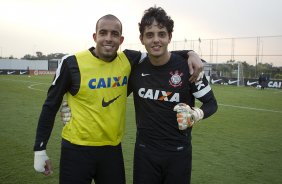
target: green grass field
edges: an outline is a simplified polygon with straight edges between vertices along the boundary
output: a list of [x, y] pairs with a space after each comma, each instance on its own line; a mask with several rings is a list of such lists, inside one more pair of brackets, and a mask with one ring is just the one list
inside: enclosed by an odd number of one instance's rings
[[[222, 86], [212, 86], [219, 104], [219, 108], [216, 114], [194, 126], [192, 135], [193, 137], [193, 157], [192, 184], [278, 184], [282, 183], [282, 90], [269, 89], [261, 90], [255, 88]], [[33, 168], [33, 147], [37, 122], [41, 108], [46, 96], [48, 88], [52, 80], [52, 76], [6, 76], [2, 75], [0, 78], [0, 118], [0, 184], [54, 184], [58, 183], [58, 177], [60, 149], [60, 133], [63, 126], [58, 116], [48, 145], [47, 152], [52, 161], [54, 168], [54, 175], [47, 177], [35, 172]], [[134, 144], [135, 140], [135, 121], [133, 103], [129, 96], [127, 112], [127, 124], [126, 133], [123, 142], [123, 148], [126, 170], [127, 183], [131, 184], [133, 167], [132, 165]]]

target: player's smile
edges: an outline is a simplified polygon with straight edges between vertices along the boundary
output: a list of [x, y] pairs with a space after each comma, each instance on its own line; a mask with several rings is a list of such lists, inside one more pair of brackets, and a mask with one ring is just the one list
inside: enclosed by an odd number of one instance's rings
[[161, 46], [159, 45], [154, 45], [156, 46], [152, 46], [152, 49], [155, 51], [159, 51], [161, 48]]

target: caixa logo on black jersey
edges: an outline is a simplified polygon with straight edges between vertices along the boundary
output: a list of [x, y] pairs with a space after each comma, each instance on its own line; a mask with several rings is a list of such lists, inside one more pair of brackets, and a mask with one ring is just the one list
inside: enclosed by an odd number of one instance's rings
[[94, 78], [89, 80], [88, 85], [90, 89], [108, 88], [120, 87], [121, 86], [127, 85], [128, 81], [128, 80], [127, 76], [119, 76], [117, 77], [98, 78]]
[[179, 93], [175, 93], [166, 91], [150, 89], [140, 88], [138, 91], [138, 93], [139, 97], [147, 99], [156, 100], [172, 102], [179, 102]]

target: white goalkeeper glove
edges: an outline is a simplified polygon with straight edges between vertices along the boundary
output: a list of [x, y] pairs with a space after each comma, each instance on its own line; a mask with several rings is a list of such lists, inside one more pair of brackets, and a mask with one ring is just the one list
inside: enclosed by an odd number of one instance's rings
[[67, 103], [67, 101], [63, 101], [60, 112], [61, 112], [61, 122], [62, 120], [64, 125], [65, 125], [70, 121], [71, 117], [71, 110]]
[[202, 110], [200, 108], [194, 107], [191, 110], [190, 106], [184, 103], [179, 103], [174, 107], [174, 111], [178, 112], [177, 113], [177, 119], [178, 125], [180, 130], [184, 130], [188, 128], [188, 127], [192, 127], [193, 125], [194, 124], [202, 119], [203, 119], [204, 114]]
[[35, 151], [34, 154], [34, 168], [37, 172], [41, 172], [45, 175], [49, 175], [53, 173], [51, 165], [51, 163], [48, 156], [47, 155], [46, 150], [41, 150], [43, 151]]

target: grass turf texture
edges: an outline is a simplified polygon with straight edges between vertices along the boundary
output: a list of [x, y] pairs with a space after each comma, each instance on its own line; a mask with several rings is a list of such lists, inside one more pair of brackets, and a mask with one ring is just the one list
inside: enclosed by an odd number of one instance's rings
[[[195, 125], [192, 132], [193, 156], [192, 183], [199, 184], [246, 184], [280, 184], [282, 181], [282, 114], [282, 90], [269, 89], [263, 90], [253, 88], [225, 86], [215, 86], [214, 84], [213, 89], [219, 104], [219, 109], [215, 115]], [[51, 76], [7, 76], [2, 75], [0, 78], [0, 131], [0, 183], [3, 184], [51, 184], [58, 183], [58, 178], [61, 132], [63, 126], [58, 115], [47, 149], [47, 153], [52, 160], [54, 170], [52, 177], [46, 177], [41, 174], [35, 172], [33, 168], [33, 147], [37, 122], [42, 105], [46, 97], [47, 91], [53, 77]], [[126, 132], [123, 141], [123, 149], [126, 171], [126, 178], [128, 184], [132, 183], [134, 141], [135, 141], [135, 118], [132, 97], [128, 97], [127, 119]]]

